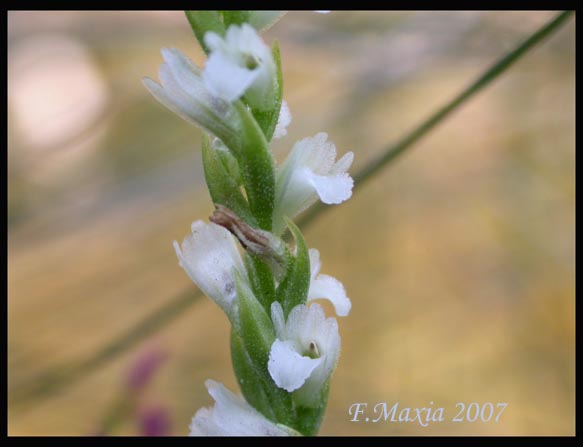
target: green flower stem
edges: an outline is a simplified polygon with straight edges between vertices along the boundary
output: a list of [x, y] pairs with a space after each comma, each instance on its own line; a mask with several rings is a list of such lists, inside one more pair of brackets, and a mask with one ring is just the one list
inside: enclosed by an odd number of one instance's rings
[[[9, 391], [9, 404], [13, 405], [30, 403], [37, 399], [48, 397], [74, 384], [109, 363], [140, 343], [146, 338], [162, 329], [180, 316], [203, 296], [201, 292], [192, 290], [192, 285], [189, 285], [185, 293], [175, 297], [138, 323], [100, 349], [80, 359], [58, 365], [47, 370]], [[560, 28], [573, 13], [571, 10], [561, 13], [540, 28], [513, 50], [492, 65], [472, 84], [394, 145], [390, 146], [382, 156], [368, 164], [354, 175], [355, 181], [355, 191], [360, 190], [361, 186], [381, 169], [389, 165], [400, 155], [410, 148], [421, 138], [479, 91], [489, 85], [516, 61], [553, 32]], [[318, 204], [305, 213], [299, 221], [298, 226], [306, 227], [327, 208]]]

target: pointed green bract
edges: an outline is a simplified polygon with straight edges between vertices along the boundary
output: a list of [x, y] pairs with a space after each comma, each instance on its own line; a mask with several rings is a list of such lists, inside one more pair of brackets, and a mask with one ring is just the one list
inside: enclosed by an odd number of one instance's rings
[[239, 308], [239, 323], [238, 333], [233, 333], [231, 340], [233, 362], [238, 381], [245, 396], [258, 411], [262, 412], [265, 416], [290, 427], [297, 428], [297, 419], [295, 413], [291, 394], [276, 386], [268, 372], [267, 367], [271, 346], [275, 340], [275, 332], [270, 318], [259, 301], [254, 297], [252, 292], [244, 283], [237, 273], [235, 278]]
[[239, 335], [233, 330], [231, 330], [231, 352], [232, 364], [241, 390], [246, 400], [256, 409], [271, 420], [275, 420], [275, 414], [271, 402], [265, 390], [265, 381], [262, 374], [258, 372], [245, 348], [243, 341]]
[[273, 325], [269, 316], [261, 304], [253, 294], [249, 287], [245, 283], [236, 271], [235, 280], [239, 310], [239, 334], [243, 340], [244, 346], [246, 350], [249, 354], [256, 368], [267, 368], [270, 349], [275, 339], [275, 333]]
[[257, 221], [258, 226], [264, 230], [271, 231], [275, 192], [274, 161], [265, 136], [250, 112], [242, 102], [238, 101], [235, 105], [237, 110], [241, 117], [242, 127], [242, 146], [234, 151], [242, 172], [243, 181], [251, 210]]
[[214, 203], [223, 205], [230, 209], [250, 225], [256, 225], [256, 221], [249, 208], [248, 202], [243, 195], [236, 175], [232, 172], [235, 167], [228, 167], [226, 157], [233, 157], [229, 153], [219, 154], [219, 150], [213, 148], [207, 135], [203, 135], [202, 144], [202, 156], [206, 182], [212, 199]]
[[242, 338], [233, 330], [231, 333], [231, 356], [234, 369], [239, 385], [244, 396], [251, 405], [269, 419], [293, 428], [298, 430], [298, 423], [291, 395], [284, 390], [277, 387], [269, 375], [266, 368], [257, 368], [246, 349]]
[[295, 306], [306, 303], [309, 288], [311, 275], [309, 253], [304, 239], [300, 231], [294, 223], [288, 219], [287, 224], [295, 240], [296, 250], [295, 257], [291, 257], [287, 270], [283, 279], [276, 290], [276, 301], [280, 302], [284, 311], [285, 318]]
[[282, 73], [280, 51], [277, 41], [274, 41], [272, 48], [272, 52], [276, 68], [276, 82], [273, 86], [274, 90], [273, 95], [273, 101], [269, 108], [260, 109], [258, 108], [251, 108], [252, 113], [263, 132], [267, 141], [271, 141], [278, 121], [283, 97], [283, 78]]

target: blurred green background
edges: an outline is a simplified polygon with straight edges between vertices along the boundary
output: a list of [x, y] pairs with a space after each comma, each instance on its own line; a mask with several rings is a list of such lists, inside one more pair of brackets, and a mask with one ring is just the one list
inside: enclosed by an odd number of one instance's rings
[[[342, 280], [354, 305], [350, 316], [339, 320], [343, 346], [321, 435], [485, 434], [490, 435], [571, 435], [575, 433], [575, 23], [574, 17], [555, 34], [528, 54], [492, 85], [456, 112], [411, 151], [357, 191], [350, 202], [327, 210], [306, 231], [307, 243], [321, 250], [324, 272]], [[42, 372], [86, 357], [186, 290], [196, 291], [175, 258], [172, 241], [184, 238], [193, 220], [207, 217], [213, 208], [205, 188], [200, 157], [200, 132], [158, 104], [142, 87], [141, 76], [157, 77], [161, 46], [177, 46], [201, 65], [205, 62], [182, 12], [45, 12], [8, 13], [8, 323], [9, 435], [79, 435], [95, 433], [123, 390], [130, 365], [153, 346], [167, 353], [167, 359], [140, 400], [162, 405], [169, 410], [172, 434], [185, 435], [195, 410], [212, 402], [202, 382], [210, 377], [236, 389], [228, 347], [229, 323], [209, 299], [198, 299], [171, 324], [128, 351], [53, 394], [19, 401], [18, 393], [31, 387]], [[353, 172], [426, 117], [499, 57], [553, 16], [553, 12], [378, 12], [289, 13], [264, 36], [280, 43], [284, 73], [284, 95], [294, 116], [287, 136], [272, 145], [279, 161], [296, 140], [326, 130], [341, 152], [355, 151]], [[412, 423], [350, 423], [349, 406], [356, 402], [400, 402], [400, 406], [427, 407], [432, 400], [452, 420], [456, 402], [509, 402], [499, 422], [443, 423], [424, 428]], [[137, 434], [134, 420], [125, 417], [109, 434]]]

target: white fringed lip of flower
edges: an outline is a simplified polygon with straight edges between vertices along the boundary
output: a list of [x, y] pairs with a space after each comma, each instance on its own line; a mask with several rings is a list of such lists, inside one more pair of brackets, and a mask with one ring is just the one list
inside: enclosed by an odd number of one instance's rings
[[232, 105], [213, 95], [209, 92], [202, 81], [200, 69], [178, 49], [164, 47], [161, 51], [164, 62], [160, 67], [159, 72], [160, 85], [149, 77], [143, 77], [143, 83], [150, 93], [161, 103], [187, 121], [199, 125], [213, 133], [220, 138], [225, 139], [228, 135], [232, 135], [236, 126], [237, 115]]
[[223, 309], [233, 322], [236, 315], [236, 292], [234, 276], [234, 271], [237, 270], [241, 276], [246, 278], [245, 269], [234, 237], [224, 228], [213, 223], [206, 223], [199, 220], [194, 222], [191, 227], [191, 234], [187, 235], [181, 245], [174, 241], [174, 246], [180, 265], [186, 272], [192, 280], [203, 292]]
[[206, 33], [204, 37], [205, 43], [211, 51], [202, 74], [203, 83], [211, 93], [227, 101], [232, 102], [244, 95], [253, 103], [259, 105], [270, 100], [270, 92], [274, 91], [273, 84], [276, 80], [276, 67], [270, 50], [253, 27], [247, 24], [241, 26], [231, 25], [228, 29], [224, 38], [213, 32]]
[[199, 409], [193, 418], [190, 425], [190, 436], [290, 436], [299, 434], [295, 430], [269, 420], [253, 408], [241, 397], [231, 392], [220, 383], [209, 379], [205, 383], [209, 393], [215, 401], [214, 407]]
[[323, 274], [319, 274], [321, 266], [320, 255], [318, 249], [310, 248], [309, 253], [311, 272], [311, 277], [308, 295], [308, 302], [320, 298], [328, 299], [333, 305], [338, 316], [347, 316], [351, 309], [351, 302], [347, 295], [344, 287], [341, 282], [331, 276]]
[[279, 302], [274, 302], [271, 308], [272, 320], [274, 324], [277, 337], [271, 348], [268, 364], [268, 371], [277, 386], [289, 392], [295, 392], [294, 397], [297, 403], [306, 406], [314, 406], [318, 403], [321, 391], [336, 365], [340, 350], [340, 339], [336, 318], [326, 318], [322, 308], [319, 304], [305, 305], [299, 305], [293, 308], [285, 321], [283, 310]]
[[274, 233], [282, 232], [284, 227], [283, 220], [285, 216], [292, 218], [296, 215], [310, 206], [319, 199], [326, 204], [339, 204], [351, 198], [354, 181], [347, 172], [353, 161], [354, 156], [353, 152], [348, 152], [336, 162], [336, 148], [334, 144], [327, 140], [328, 135], [322, 131], [313, 137], [305, 138], [295, 143], [287, 158], [277, 171], [276, 176], [276, 199], [274, 217]]

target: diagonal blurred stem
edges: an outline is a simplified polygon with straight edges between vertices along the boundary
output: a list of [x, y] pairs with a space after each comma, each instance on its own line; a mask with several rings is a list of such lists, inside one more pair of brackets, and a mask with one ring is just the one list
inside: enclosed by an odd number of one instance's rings
[[[9, 402], [13, 404], [23, 404], [42, 397], [46, 397], [59, 391], [85, 377], [92, 372], [113, 360], [174, 320], [203, 296], [199, 290], [192, 292], [190, 286], [188, 291], [173, 299], [99, 350], [80, 360], [54, 367], [9, 392]], [[481, 75], [457, 95], [404, 137], [381, 152], [380, 156], [368, 163], [354, 175], [355, 190], [360, 190], [365, 182], [396, 159], [475, 94], [490, 84], [516, 61], [538, 43], [557, 29], [572, 15], [573, 11], [566, 11], [558, 14], [515, 48], [493, 64]], [[318, 203], [299, 219], [299, 227], [306, 227], [327, 208]]]
[[[493, 64], [473, 82], [419, 125], [395, 143], [382, 151], [380, 156], [368, 163], [354, 175], [355, 187], [360, 189], [365, 182], [370, 179], [383, 168], [391, 163], [429, 132], [475, 94], [488, 85], [530, 49], [559, 27], [574, 11], [565, 11], [558, 14], [515, 48]], [[319, 201], [316, 206], [312, 207], [308, 212], [304, 213], [298, 223], [300, 227], [308, 224], [320, 214], [326, 207]]]

